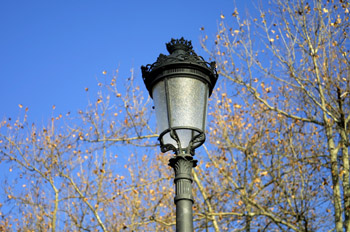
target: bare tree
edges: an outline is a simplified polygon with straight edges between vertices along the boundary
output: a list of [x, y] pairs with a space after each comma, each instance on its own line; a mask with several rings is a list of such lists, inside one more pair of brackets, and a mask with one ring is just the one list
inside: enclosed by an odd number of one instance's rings
[[[280, 123], [272, 138], [264, 142], [269, 143], [267, 152], [271, 157], [272, 168], [280, 169], [278, 174], [271, 169], [267, 172], [276, 178], [278, 185], [278, 197], [283, 197], [284, 207], [271, 215], [283, 215], [284, 221], [272, 219], [276, 223], [282, 223], [294, 230], [309, 231], [331, 227], [327, 218], [333, 218], [336, 231], [350, 230], [349, 154], [349, 92], [350, 88], [349, 61], [349, 3], [345, 1], [276, 1], [260, 8], [260, 16], [256, 18], [242, 18], [236, 10], [232, 15], [232, 19], [222, 20], [215, 42], [215, 51], [211, 54], [217, 62], [221, 75], [227, 78], [230, 88], [234, 88], [238, 95], [248, 100], [245, 105], [253, 103], [262, 109], [258, 116], [263, 120], [268, 114], [270, 119], [264, 123], [270, 133]], [[248, 199], [249, 207], [258, 209], [265, 214], [266, 209], [259, 209], [259, 205]], [[290, 215], [296, 219], [290, 226], [285, 223]], [[248, 106], [251, 119], [255, 117], [252, 108]], [[285, 183], [279, 181], [284, 175], [289, 180]], [[238, 138], [229, 138], [230, 144]], [[259, 144], [259, 149], [264, 151], [263, 144]], [[202, 45], [210, 52], [205, 45], [206, 36]], [[277, 120], [278, 124], [268, 125]], [[329, 211], [329, 205], [333, 205], [333, 209]], [[273, 159], [274, 154], [278, 155]]]

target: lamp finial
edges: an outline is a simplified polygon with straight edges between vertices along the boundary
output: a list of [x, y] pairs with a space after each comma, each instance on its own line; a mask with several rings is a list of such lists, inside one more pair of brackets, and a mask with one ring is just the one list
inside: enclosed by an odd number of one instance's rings
[[192, 50], [193, 48], [191, 41], [186, 40], [182, 37], [179, 39], [170, 39], [172, 40], [168, 43], [166, 43], [166, 47], [169, 53], [171, 54], [175, 51], [178, 50], [182, 50], [188, 52]]

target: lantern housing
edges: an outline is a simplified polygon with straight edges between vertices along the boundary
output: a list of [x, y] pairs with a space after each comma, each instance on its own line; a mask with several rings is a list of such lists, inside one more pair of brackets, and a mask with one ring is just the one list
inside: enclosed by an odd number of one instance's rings
[[194, 150], [205, 142], [205, 130], [207, 113], [208, 99], [212, 92], [218, 77], [215, 66], [215, 62], [208, 63], [194, 52], [191, 42], [182, 38], [177, 40], [173, 39], [166, 45], [169, 55], [160, 54], [156, 62], [141, 67], [143, 80], [150, 95], [153, 99], [156, 112], [157, 126], [160, 132], [159, 139], [162, 153], [171, 150], [178, 154], [186, 153], [194, 155]]

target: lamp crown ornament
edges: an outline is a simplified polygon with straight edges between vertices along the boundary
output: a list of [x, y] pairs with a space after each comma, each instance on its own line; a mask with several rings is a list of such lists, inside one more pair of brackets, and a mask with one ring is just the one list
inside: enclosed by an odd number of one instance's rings
[[166, 47], [168, 52], [171, 54], [173, 54], [175, 51], [182, 50], [186, 52], [189, 52], [193, 50], [193, 47], [191, 41], [186, 40], [182, 37], [179, 39], [170, 39], [172, 40], [168, 43], [166, 43]]

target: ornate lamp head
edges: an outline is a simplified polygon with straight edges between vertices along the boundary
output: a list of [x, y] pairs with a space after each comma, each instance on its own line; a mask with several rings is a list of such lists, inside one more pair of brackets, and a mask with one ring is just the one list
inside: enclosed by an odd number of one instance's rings
[[207, 110], [207, 99], [211, 94], [218, 78], [215, 66], [215, 62], [208, 63], [194, 52], [191, 41], [180, 39], [173, 39], [166, 45], [169, 55], [160, 54], [156, 62], [141, 67], [143, 79], [151, 97], [153, 98], [156, 110], [157, 122], [158, 128], [161, 132], [159, 137], [162, 153], [172, 149], [176, 153], [181, 153], [194, 154], [194, 149], [203, 144], [205, 140], [205, 130]]

